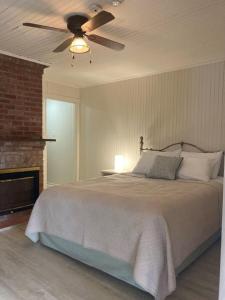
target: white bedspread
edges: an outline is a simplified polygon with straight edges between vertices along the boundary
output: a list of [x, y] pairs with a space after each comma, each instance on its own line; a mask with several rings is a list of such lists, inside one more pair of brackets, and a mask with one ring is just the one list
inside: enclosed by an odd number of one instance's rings
[[[201, 237], [203, 241], [219, 228], [219, 213], [220, 184], [215, 182], [207, 184], [202, 183], [178, 181], [152, 180], [121, 175], [104, 177], [74, 184], [53, 187], [44, 191], [36, 202], [25, 234], [36, 243], [39, 239], [39, 232], [44, 232], [79, 244], [85, 247], [101, 251], [114, 257], [127, 262], [133, 266], [133, 275], [136, 282], [158, 300], [164, 299], [168, 295], [175, 290], [176, 285], [175, 274], [175, 268], [196, 245], [197, 234], [193, 232], [193, 238], [188, 240], [189, 231], [196, 231], [196, 213], [193, 213], [193, 219], [183, 225], [180, 221], [179, 212], [184, 213], [179, 203], [176, 211], [175, 203], [183, 198], [187, 199], [188, 190], [190, 198], [199, 197], [204, 212], [197, 213], [199, 222], [199, 214], [209, 218], [208, 210], [203, 208], [202, 203], [206, 204], [211, 200], [209, 209], [212, 216], [211, 220], [205, 220], [206, 226], [200, 224]], [[181, 237], [181, 229], [185, 237], [181, 243], [176, 239]], [[191, 217], [192, 208], [185, 211]], [[175, 243], [175, 247], [171, 248], [171, 241]], [[192, 207], [194, 202], [190, 200], [190, 206]], [[210, 200], [212, 196], [217, 199]], [[174, 206], [168, 204], [172, 202]]]

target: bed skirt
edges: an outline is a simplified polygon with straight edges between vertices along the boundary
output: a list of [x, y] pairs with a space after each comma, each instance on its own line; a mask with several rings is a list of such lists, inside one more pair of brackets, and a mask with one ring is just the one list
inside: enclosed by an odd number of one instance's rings
[[[133, 274], [131, 265], [121, 260], [112, 257], [99, 251], [94, 250], [85, 248], [82, 246], [73, 242], [68, 241], [61, 238], [43, 233], [40, 233], [40, 240], [42, 244], [57, 251], [77, 260], [85, 264], [95, 268], [104, 272], [110, 275], [131, 285], [143, 290], [133, 279]], [[176, 274], [177, 276], [186, 268], [192, 263], [211, 246], [219, 239], [221, 235], [221, 231], [218, 231], [202, 244], [189, 256], [185, 260], [176, 270]]]

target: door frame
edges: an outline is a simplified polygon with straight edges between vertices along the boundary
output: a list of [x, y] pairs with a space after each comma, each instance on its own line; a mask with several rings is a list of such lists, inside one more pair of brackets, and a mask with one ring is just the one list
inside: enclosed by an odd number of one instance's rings
[[[53, 94], [52, 93], [47, 95], [43, 93], [43, 123], [43, 129], [42, 127], [44, 137], [50, 138], [52, 137], [47, 137], [46, 119], [47, 117], [46, 111], [47, 103], [47, 99], [67, 102], [75, 104], [75, 117], [74, 115], [75, 123], [75, 140], [76, 150], [74, 154], [74, 158], [76, 165], [76, 180], [79, 180], [79, 169], [80, 171], [79, 164], [79, 160], [80, 154], [79, 156], [80, 142], [80, 99], [73, 98], [59, 95]], [[44, 148], [43, 159], [43, 163], [44, 183], [44, 189], [47, 188], [47, 147]]]

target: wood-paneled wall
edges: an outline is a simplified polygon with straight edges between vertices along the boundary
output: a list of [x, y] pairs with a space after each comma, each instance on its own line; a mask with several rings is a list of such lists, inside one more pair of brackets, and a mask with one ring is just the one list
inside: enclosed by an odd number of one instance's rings
[[138, 148], [139, 136], [143, 134], [147, 146], [161, 147], [173, 142], [182, 141], [190, 142], [209, 150], [225, 149], [225, 61], [217, 63], [171, 72], [94, 87], [86, 88], [81, 90], [81, 122], [80, 177], [85, 178], [99, 175], [101, 169], [112, 168], [115, 154], [125, 154], [128, 167], [133, 167], [139, 155]]

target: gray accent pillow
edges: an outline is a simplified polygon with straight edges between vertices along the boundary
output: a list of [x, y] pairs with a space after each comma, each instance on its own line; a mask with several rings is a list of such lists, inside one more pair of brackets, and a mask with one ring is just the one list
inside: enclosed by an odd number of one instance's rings
[[149, 178], [160, 179], [167, 179], [172, 180], [176, 179], [176, 175], [179, 168], [181, 164], [183, 158], [181, 157], [172, 157], [157, 155], [151, 168], [147, 175], [145, 176]]

